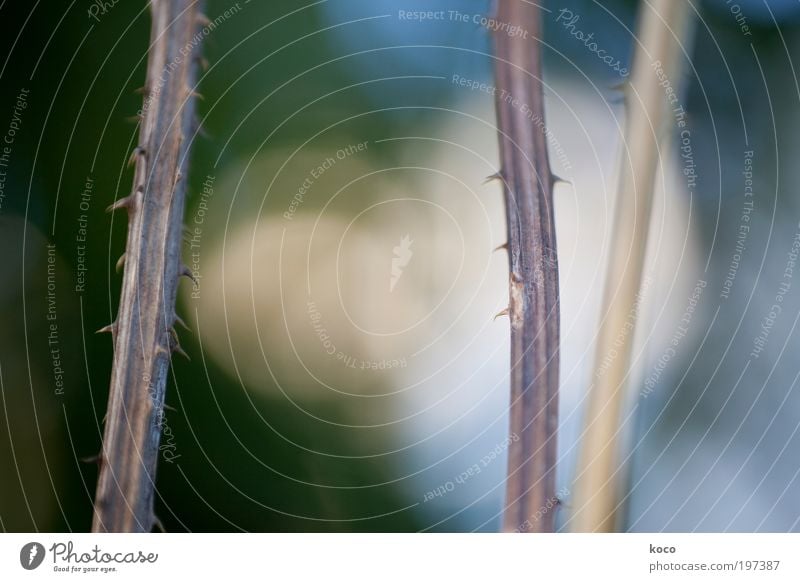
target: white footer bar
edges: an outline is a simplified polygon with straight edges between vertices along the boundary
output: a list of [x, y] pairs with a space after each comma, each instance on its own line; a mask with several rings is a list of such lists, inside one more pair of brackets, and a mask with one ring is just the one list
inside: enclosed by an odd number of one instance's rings
[[164, 580], [182, 576], [223, 577], [223, 581], [256, 580], [395, 581], [460, 580], [583, 580], [606, 579], [618, 581], [721, 580], [800, 581], [800, 534], [611, 534], [603, 535], [569, 534], [540, 535], [500, 534], [152, 534], [148, 535], [38, 534], [4, 534], [0, 536], [0, 580]]

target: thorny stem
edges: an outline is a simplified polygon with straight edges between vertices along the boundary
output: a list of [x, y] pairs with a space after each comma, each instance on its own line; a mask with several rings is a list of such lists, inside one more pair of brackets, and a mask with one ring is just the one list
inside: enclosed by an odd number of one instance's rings
[[[555, 482], [557, 453], [559, 362], [559, 290], [552, 192], [555, 179], [550, 170], [545, 134], [531, 119], [544, 120], [544, 110], [539, 45], [541, 13], [538, 5], [520, 0], [499, 0], [497, 19], [512, 26], [517, 25], [531, 33], [524, 38], [499, 31], [495, 33], [496, 79], [496, 105], [501, 162], [507, 217], [510, 276], [511, 376], [510, 435], [506, 504], [503, 531], [549, 532], [554, 530], [554, 507], [557, 502]], [[524, 102], [528, 111], [520, 106]]]
[[92, 529], [96, 532], [150, 532], [156, 520], [153, 511], [155, 476], [163, 416], [165, 386], [172, 351], [180, 350], [174, 329], [176, 296], [179, 277], [185, 272], [181, 262], [182, 226], [186, 187], [188, 152], [195, 121], [193, 90], [199, 53], [199, 28], [203, 19], [200, 0], [151, 0], [152, 27], [138, 146], [134, 152], [135, 170], [132, 194], [114, 203], [112, 209], [126, 209], [129, 217], [124, 273], [119, 312], [116, 322], [109, 327], [114, 339], [114, 358]]

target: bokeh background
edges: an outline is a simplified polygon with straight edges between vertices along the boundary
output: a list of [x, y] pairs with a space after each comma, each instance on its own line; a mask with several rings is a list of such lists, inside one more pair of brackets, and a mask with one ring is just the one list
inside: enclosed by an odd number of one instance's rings
[[[478, 0], [323, 0], [315, 2], [208, 0], [206, 14], [216, 24], [203, 41], [207, 64], [199, 84], [202, 131], [193, 145], [184, 258], [199, 283], [182, 282], [179, 312], [192, 331], [179, 331], [190, 360], [173, 362], [158, 479], [157, 514], [167, 531], [497, 531], [502, 510], [507, 443], [508, 321], [492, 318], [507, 302], [507, 258], [493, 249], [506, 240], [500, 186], [482, 182], [498, 168], [492, 85], [491, 37], [479, 16], [491, 13], [492, 3]], [[795, 63], [800, 47], [800, 4], [787, 0], [692, 1], [698, 16], [684, 40], [685, 74], [673, 81], [687, 115], [696, 180], [684, 174], [679, 140], [671, 139], [662, 153], [628, 408], [625, 414], [625, 531], [795, 531], [800, 529], [800, 395], [797, 391], [800, 284], [793, 276], [799, 224], [800, 89]], [[126, 164], [135, 143], [149, 33], [149, 13], [144, 1], [91, 2], [0, 0], [0, 139], [8, 139], [0, 185], [0, 530], [85, 531], [90, 526], [97, 467], [88, 461], [100, 448], [112, 356], [111, 337], [94, 332], [114, 319], [122, 279], [114, 266], [124, 247], [126, 221], [103, 210], [129, 191], [133, 172]], [[548, 138], [553, 171], [569, 181], [555, 189], [562, 295], [562, 397], [559, 468], [559, 524], [568, 530], [571, 485], [588, 383], [625, 117], [620, 74], [589, 49], [585, 34], [627, 68], [634, 48], [637, 1], [546, 1], [543, 32]], [[417, 22], [404, 14], [416, 10], [443, 11], [438, 19]]]

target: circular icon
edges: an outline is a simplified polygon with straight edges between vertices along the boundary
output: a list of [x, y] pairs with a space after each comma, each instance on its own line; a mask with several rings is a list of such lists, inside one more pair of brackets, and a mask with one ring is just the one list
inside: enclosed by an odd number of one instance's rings
[[30, 542], [23, 546], [20, 552], [20, 562], [23, 568], [27, 570], [32, 570], [41, 565], [45, 557], [45, 549], [42, 544], [35, 542]]

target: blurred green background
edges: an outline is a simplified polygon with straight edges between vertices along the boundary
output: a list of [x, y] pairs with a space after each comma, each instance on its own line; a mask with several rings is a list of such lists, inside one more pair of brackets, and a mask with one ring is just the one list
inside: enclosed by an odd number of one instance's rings
[[[491, 83], [490, 35], [479, 24], [448, 21], [408, 24], [397, 17], [398, 10], [426, 8], [488, 13], [489, 2], [378, 2], [335, 0], [312, 3], [211, 0], [205, 13], [213, 20], [230, 11], [203, 42], [207, 66], [199, 86], [203, 134], [194, 138], [186, 225], [204, 217], [198, 265], [204, 298], [192, 298], [192, 282], [182, 282], [179, 312], [194, 332], [179, 332], [192, 362], [176, 359], [167, 392], [167, 425], [158, 476], [157, 514], [167, 531], [338, 531], [497, 530], [502, 497], [502, 458], [463, 502], [424, 503], [425, 493], [463, 471], [500, 443], [506, 430], [502, 382], [484, 408], [440, 427], [457, 436], [439, 442], [435, 416], [396, 433], [403, 417], [386, 397], [405, 382], [389, 373], [354, 374], [321, 355], [302, 286], [306, 265], [334, 269], [315, 283], [317, 302], [331, 329], [340, 329], [328, 291], [342, 294], [356, 323], [373, 322], [392, 333], [406, 314], [424, 315], [440, 296], [460, 305], [440, 279], [464, 257], [443, 251], [415, 283], [428, 294], [388, 295], [355, 265], [371, 265], [373, 244], [390, 251], [405, 232], [416, 232], [418, 253], [437, 245], [435, 234], [455, 239], [447, 220], [425, 211], [424, 203], [395, 210], [393, 200], [436, 199], [486, 252], [459, 290], [477, 286], [483, 266], [498, 274], [489, 303], [503, 300], [503, 259], [488, 252], [503, 240], [499, 197], [490, 208], [492, 229], [476, 232], [456, 210], [473, 204], [455, 182], [414, 169], [443, 154], [428, 142], [380, 141], [401, 136], [448, 137], [436, 128], [493, 124], [491, 96], [470, 94], [450, 81], [453, 73]], [[122, 0], [101, 10], [86, 0], [41, 3], [9, 0], [0, 3], [1, 82], [0, 132], [11, 122], [19, 92], [29, 90], [11, 152], [0, 210], [0, 377], [3, 381], [0, 444], [0, 529], [7, 531], [87, 531], [90, 525], [97, 467], [81, 461], [99, 450], [113, 352], [110, 337], [93, 333], [115, 318], [121, 279], [114, 266], [125, 245], [126, 221], [103, 210], [129, 191], [133, 171], [125, 165], [136, 140], [136, 125], [150, 24], [145, 2]], [[758, 212], [796, 224], [796, 164], [778, 162], [797, 155], [797, 78], [790, 63], [799, 43], [796, 3], [741, 2], [752, 32], [746, 38], [723, 2], [703, 2], [685, 80], [685, 102], [694, 126], [701, 185], [690, 200], [701, 264], [710, 256], [712, 287], [727, 267], [739, 211], [738, 199], [728, 204], [740, 181], [743, 132], [758, 153], [761, 189], [770, 195]], [[636, 1], [586, 2], [553, 3], [545, 20], [545, 75], [555, 83], [598, 102], [601, 115], [623, 117], [613, 86], [621, 80], [569, 34], [553, 16], [564, 7], [582, 15], [581, 25], [624, 62], [630, 60]], [[648, 399], [639, 410], [643, 446], [632, 460], [632, 481], [662, 459], [657, 453], [693, 407], [711, 372], [694, 367], [689, 383], [680, 383], [680, 365], [667, 385], [679, 398]], [[682, 510], [681, 497], [694, 483], [684, 490], [641, 494], [630, 521], [647, 530]], [[282, 218], [303, 179], [318, 164], [342, 148], [365, 141], [370, 146], [326, 172], [289, 222]], [[719, 409], [735, 428], [749, 402], [746, 393], [723, 405], [730, 384], [720, 383], [700, 405], [703, 417], [691, 416], [701, 434]], [[792, 518], [770, 526], [785, 530], [799, 514], [793, 463], [768, 495]], [[398, 346], [339, 332], [347, 351], [370, 350], [372, 360], [397, 357]], [[383, 205], [347, 250], [337, 249], [355, 215], [374, 204]], [[310, 373], [288, 345], [281, 314], [298, 323], [300, 354], [310, 354]], [[776, 387], [762, 412], [766, 419], [786, 393], [794, 367], [770, 380]], [[502, 326], [485, 337], [494, 362], [505, 362]], [[286, 244], [298, 273], [281, 282], [277, 250]], [[465, 158], [446, 171], [458, 178], [461, 167], [489, 176], [492, 165]], [[770, 233], [783, 232], [774, 219], [749, 242], [770, 251]], [[755, 290], [759, 276], [757, 252], [740, 276]], [[421, 328], [402, 345], [422, 345], [441, 327]], [[769, 461], [795, 435], [770, 435]], [[710, 500], [727, 477], [717, 474], [702, 489]], [[650, 521], [637, 522], [653, 499], [665, 505]], [[320, 395], [318, 376], [348, 392]], [[780, 427], [795, 427], [799, 414], [782, 409]], [[567, 484], [574, 433], [564, 436]], [[59, 360], [64, 390], [55, 386], [54, 357]], [[85, 250], [78, 239], [81, 214], [87, 226]], [[76, 291], [80, 263], [86, 264], [85, 287]], [[203, 184], [212, 176], [213, 196], [203, 200]], [[708, 362], [724, 360], [711, 341]], [[416, 430], [428, 448], [421, 454], [412, 437]], [[670, 527], [697, 527], [687, 515]], [[614, 154], [620, 136], [612, 136], [604, 149]], [[575, 175], [588, 162], [571, 155]], [[451, 371], [435, 380], [444, 386], [458, 375]], [[90, 177], [92, 185], [87, 207], [80, 203]], [[331, 266], [343, 252], [351, 267]], [[577, 397], [567, 397], [566, 413], [579, 406]], [[733, 332], [716, 327], [720, 345]], [[493, 134], [482, 126], [480, 139], [491, 143]], [[763, 431], [739, 444], [746, 451]], [[249, 309], [254, 297], [263, 299], [263, 308]], [[477, 111], [475, 120], [450, 111]], [[320, 242], [304, 247], [313, 229]], [[735, 527], [755, 528], [755, 517]], [[317, 216], [336, 219], [314, 227]], [[47, 319], [54, 299], [57, 319]], [[400, 220], [414, 226], [391, 230]], [[581, 201], [580, 179], [573, 200]]]

